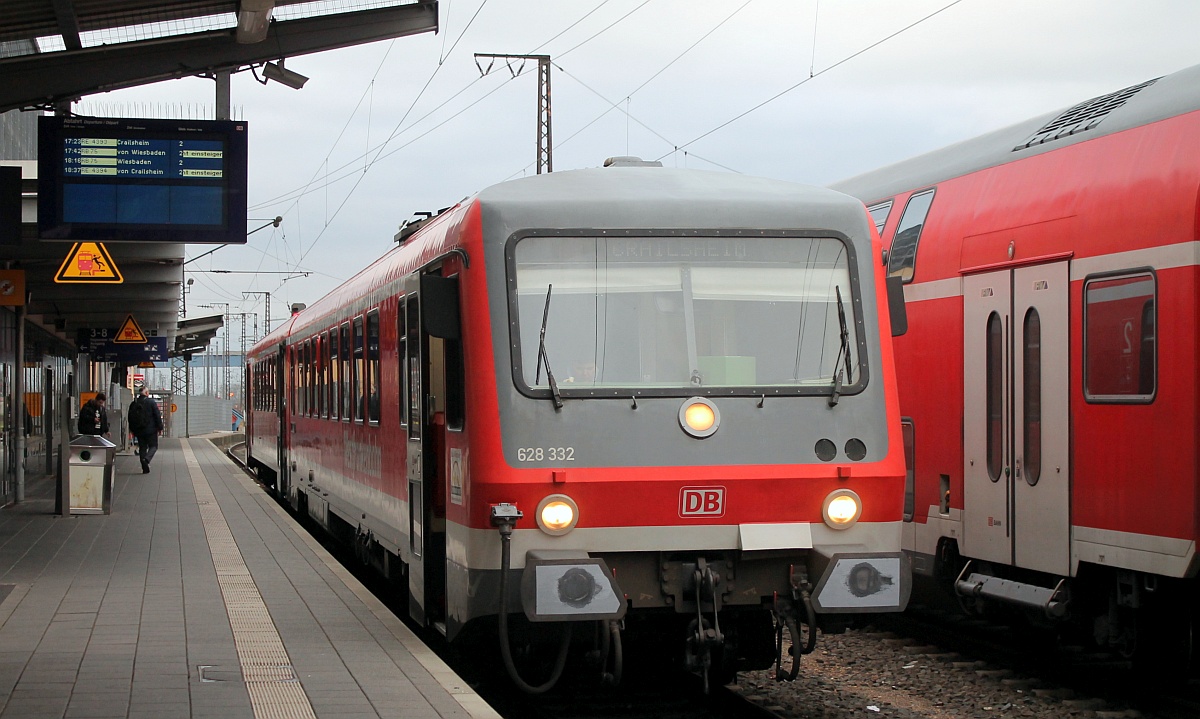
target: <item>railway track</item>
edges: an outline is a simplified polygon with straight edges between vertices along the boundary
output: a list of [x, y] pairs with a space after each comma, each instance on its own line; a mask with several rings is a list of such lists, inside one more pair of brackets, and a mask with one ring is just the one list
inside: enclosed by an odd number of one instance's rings
[[999, 624], [935, 608], [916, 606], [904, 614], [880, 616], [874, 623], [878, 639], [914, 656], [934, 660], [1041, 700], [1060, 705], [1066, 714], [1095, 716], [1104, 719], [1193, 719], [1200, 716], [1200, 679], [1138, 669], [1127, 659], [1110, 652], [1094, 651], [1080, 646], [1058, 642], [1045, 628], [1035, 629], [1016, 624]]
[[[479, 669], [489, 663], [476, 664], [439, 645], [427, 629], [409, 625], [482, 696], [506, 718], [517, 719], [781, 719], [781, 715], [766, 707], [748, 700], [742, 693], [728, 687], [715, 687], [706, 696], [698, 678], [676, 673], [654, 682], [642, 680], [629, 687], [611, 688], [584, 684], [562, 686], [547, 696], [530, 697], [515, 690], [502, 672], [495, 673]], [[364, 568], [345, 547], [329, 541], [325, 533], [315, 532], [314, 536], [384, 603], [395, 610], [378, 577]], [[251, 476], [256, 476], [246, 466], [244, 442], [229, 446], [225, 453]], [[397, 616], [408, 624], [406, 613], [396, 612]]]

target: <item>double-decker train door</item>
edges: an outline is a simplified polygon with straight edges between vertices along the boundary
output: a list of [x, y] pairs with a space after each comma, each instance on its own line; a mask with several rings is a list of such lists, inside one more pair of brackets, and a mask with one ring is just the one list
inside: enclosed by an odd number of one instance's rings
[[964, 277], [964, 468], [963, 553], [968, 557], [1066, 576], [1070, 570], [1069, 419], [1068, 415], [1069, 293], [1068, 262], [1057, 262]]

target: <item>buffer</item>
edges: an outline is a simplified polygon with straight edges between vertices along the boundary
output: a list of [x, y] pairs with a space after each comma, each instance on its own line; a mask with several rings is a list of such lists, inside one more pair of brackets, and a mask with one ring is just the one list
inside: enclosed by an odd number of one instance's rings
[[102, 283], [119, 284], [124, 282], [122, 276], [103, 244], [91, 242], [82, 242], [74, 244], [54, 279], [55, 283]]

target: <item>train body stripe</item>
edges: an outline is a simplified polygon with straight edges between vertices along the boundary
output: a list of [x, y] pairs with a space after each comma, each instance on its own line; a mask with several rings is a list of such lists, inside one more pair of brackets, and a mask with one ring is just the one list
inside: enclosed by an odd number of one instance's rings
[[[1190, 241], [1174, 244], [1107, 254], [1093, 257], [1076, 258], [1070, 261], [1070, 281], [1079, 281], [1094, 273], [1144, 267], [1151, 267], [1158, 270], [1196, 266], [1200, 264], [1200, 241]], [[912, 302], [959, 297], [963, 294], [961, 277], [955, 277], [905, 285], [905, 301]]]

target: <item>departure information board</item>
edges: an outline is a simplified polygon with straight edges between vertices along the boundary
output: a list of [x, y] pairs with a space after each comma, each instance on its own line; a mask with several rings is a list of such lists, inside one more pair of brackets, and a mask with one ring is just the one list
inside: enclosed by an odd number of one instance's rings
[[247, 129], [245, 122], [53, 117], [39, 117], [39, 231], [42, 239], [211, 243], [245, 243]]

